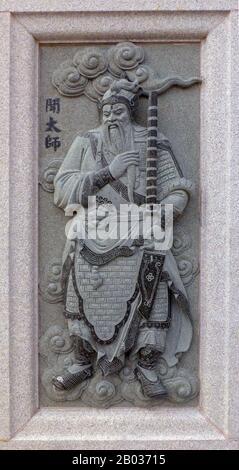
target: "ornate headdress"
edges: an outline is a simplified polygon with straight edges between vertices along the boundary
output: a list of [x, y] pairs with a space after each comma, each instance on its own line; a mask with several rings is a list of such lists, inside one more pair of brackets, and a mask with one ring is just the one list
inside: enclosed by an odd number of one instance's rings
[[121, 79], [113, 82], [110, 87], [104, 95], [100, 104], [100, 108], [107, 104], [111, 104], [122, 103], [126, 105], [131, 113], [132, 113], [138, 104], [141, 88], [137, 81], [131, 82], [126, 79]]

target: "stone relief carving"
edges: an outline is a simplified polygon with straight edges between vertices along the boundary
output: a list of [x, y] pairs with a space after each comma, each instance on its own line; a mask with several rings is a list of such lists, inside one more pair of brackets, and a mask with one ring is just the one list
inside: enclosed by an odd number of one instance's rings
[[[83, 136], [77, 136], [65, 158], [53, 160], [42, 170], [39, 183], [46, 192], [54, 192], [54, 203], [72, 217], [70, 226], [73, 231], [82, 207], [89, 214], [88, 197], [96, 195], [97, 206], [115, 207], [119, 211], [120, 205], [131, 203], [152, 208], [155, 203], [173, 204], [173, 213], [176, 224], [172, 249], [164, 251], [158, 250], [155, 240], [149, 243], [144, 239], [132, 239], [130, 229], [124, 239], [104, 240], [84, 238], [77, 232], [76, 236], [67, 240], [62, 260], [51, 260], [41, 276], [40, 293], [45, 301], [51, 303], [63, 302], [66, 327], [52, 326], [45, 332], [40, 341], [40, 353], [46, 364], [41, 380], [48, 397], [56, 401], [68, 401], [80, 399], [86, 405], [104, 407], [116, 405], [125, 400], [137, 406], [153, 406], [168, 400], [178, 403], [189, 401], [198, 394], [198, 380], [179, 364], [181, 355], [189, 349], [192, 338], [192, 326], [189, 313], [190, 308], [185, 287], [191, 284], [198, 272], [198, 264], [193, 255], [190, 236], [180, 227], [180, 216], [186, 208], [189, 198], [193, 191], [193, 184], [184, 177], [166, 137], [159, 132], [157, 121], [157, 97], [173, 86], [187, 87], [199, 82], [198, 77], [184, 80], [179, 77], [161, 78], [144, 63], [144, 49], [131, 43], [120, 43], [103, 53], [94, 48], [76, 53], [72, 60], [65, 61], [53, 74], [52, 81], [58, 92], [66, 96], [79, 96], [83, 94], [98, 104], [102, 114], [102, 123], [99, 128], [91, 130]], [[148, 96], [148, 128], [141, 127], [134, 121], [134, 113], [141, 95]]]
[[198, 77], [192, 77], [186, 80], [176, 76], [161, 78], [156, 71], [155, 71], [146, 64], [144, 64], [145, 56], [143, 48], [132, 43], [128, 42], [124, 42], [110, 48], [104, 53], [95, 48], [91, 48], [82, 55], [81, 51], [76, 53], [72, 60], [68, 60], [62, 63], [58, 69], [53, 73], [52, 82], [60, 94], [71, 97], [85, 95], [91, 100], [99, 103], [104, 94], [112, 84], [115, 79], [126, 78], [132, 82], [135, 80], [143, 86], [145, 90], [160, 90], [161, 93], [173, 86], [187, 87], [199, 82]]
[[185, 287], [190, 286], [199, 272], [199, 266], [198, 261], [193, 254], [191, 237], [177, 224], [174, 230], [174, 237], [172, 249], [172, 252], [175, 257], [180, 274], [182, 280]]
[[39, 290], [40, 294], [45, 301], [49, 303], [55, 303], [62, 302], [64, 297], [64, 293], [62, 287], [61, 281], [62, 275], [62, 259], [53, 259], [46, 265], [44, 271], [41, 273], [40, 277]]
[[[97, 406], [107, 408], [111, 406], [119, 404], [125, 400], [133, 405], [143, 407], [159, 405], [159, 400], [156, 398], [153, 399], [144, 395], [142, 388], [133, 371], [132, 364], [127, 364], [120, 372], [119, 376], [115, 375], [111, 375], [105, 378], [99, 370], [92, 379], [87, 379], [77, 384], [72, 388], [68, 390], [60, 390], [52, 385], [52, 377], [56, 375], [68, 370], [74, 363], [75, 359], [74, 354], [74, 341], [70, 339], [68, 329], [55, 325], [47, 330], [40, 340], [40, 354], [44, 360], [46, 365], [44, 372], [41, 378], [42, 383], [49, 398], [58, 402], [81, 400], [85, 405]], [[198, 391], [198, 379], [183, 368], [174, 366], [169, 368], [165, 360], [160, 359], [157, 365], [157, 373], [161, 379], [167, 391], [167, 397], [161, 397], [160, 404], [165, 403], [166, 398], [173, 403], [181, 403], [189, 401], [197, 395]]]
[[63, 158], [57, 158], [59, 159], [54, 159], [49, 162], [47, 162], [47, 164], [42, 170], [40, 174], [39, 181], [40, 186], [41, 184], [42, 189], [48, 192], [54, 192], [54, 179], [63, 161]]
[[[172, 252], [175, 258], [182, 281], [185, 287], [187, 287], [191, 285], [199, 272], [199, 267], [198, 260], [194, 257], [192, 248], [191, 247], [191, 238], [180, 226], [176, 225], [174, 229], [174, 237], [172, 249]], [[61, 273], [62, 259], [52, 259], [45, 267], [44, 271], [41, 273], [40, 280], [39, 290], [42, 297], [46, 302], [53, 303], [63, 303], [64, 294], [61, 283]], [[92, 281], [98, 285], [102, 282], [97, 279]], [[59, 163], [58, 170], [62, 161], [59, 159]], [[48, 192], [54, 191], [52, 182], [52, 190]], [[56, 168], [55, 175], [58, 173]], [[44, 185], [41, 186], [44, 190]]]

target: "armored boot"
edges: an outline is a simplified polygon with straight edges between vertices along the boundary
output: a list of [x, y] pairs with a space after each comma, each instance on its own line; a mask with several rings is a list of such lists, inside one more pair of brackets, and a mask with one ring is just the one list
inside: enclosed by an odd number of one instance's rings
[[88, 351], [84, 348], [83, 341], [78, 337], [74, 337], [75, 347], [75, 358], [76, 360], [74, 364], [68, 368], [67, 372], [63, 374], [52, 379], [52, 383], [56, 389], [61, 390], [69, 390], [93, 375], [92, 360], [92, 351]]
[[155, 369], [158, 358], [160, 353], [157, 351], [149, 347], [145, 347], [140, 350], [138, 363], [135, 371], [137, 377], [141, 384], [142, 389], [145, 396], [151, 398], [160, 398], [166, 396], [167, 392], [161, 381], [158, 377]]

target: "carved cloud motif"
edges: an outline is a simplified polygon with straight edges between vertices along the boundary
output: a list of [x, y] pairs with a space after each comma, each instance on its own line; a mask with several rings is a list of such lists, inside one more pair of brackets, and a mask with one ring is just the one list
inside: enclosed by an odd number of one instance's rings
[[51, 162], [47, 162], [47, 164], [42, 170], [40, 174], [39, 181], [39, 183], [45, 191], [54, 193], [54, 179], [63, 161], [63, 158], [58, 158], [60, 159], [56, 159], [49, 161]]
[[86, 86], [88, 82], [88, 78], [82, 75], [77, 67], [72, 61], [68, 60], [61, 64], [57, 70], [53, 72], [52, 81], [53, 85], [55, 86], [60, 94], [67, 96], [79, 96], [83, 94]]
[[105, 72], [107, 70], [108, 64], [107, 58], [100, 52], [96, 49], [89, 49], [82, 54], [81, 51], [76, 53], [73, 59], [73, 63], [77, 68], [80, 73], [87, 78], [94, 78]]
[[158, 74], [145, 63], [145, 56], [143, 48], [130, 42], [122, 42], [104, 51], [97, 48], [86, 49], [83, 53], [80, 49], [71, 60], [64, 61], [54, 72], [52, 78], [53, 86], [57, 89], [60, 94], [70, 97], [85, 95], [91, 100], [95, 102], [99, 102], [102, 96], [107, 90], [115, 79], [126, 78], [131, 81], [137, 80], [143, 87], [143, 92], [147, 94], [150, 90], [157, 90], [159, 95], [163, 93], [173, 86], [188, 87], [201, 80], [193, 77], [186, 79], [176, 76], [160, 78]]
[[109, 58], [109, 71], [118, 78], [122, 76], [122, 70], [129, 70], [133, 69], [139, 65], [140, 63], [144, 61], [144, 51], [142, 47], [134, 45], [135, 44], [128, 42], [118, 44], [109, 50], [108, 56]]

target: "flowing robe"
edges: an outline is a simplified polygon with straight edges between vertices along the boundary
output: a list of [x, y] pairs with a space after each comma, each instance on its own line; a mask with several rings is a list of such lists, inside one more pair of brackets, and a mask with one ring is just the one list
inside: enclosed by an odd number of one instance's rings
[[[176, 262], [170, 250], [166, 253], [161, 281], [158, 286], [153, 308], [149, 319], [138, 318], [137, 310], [140, 300], [140, 293], [135, 290], [140, 261], [140, 247], [134, 246], [135, 254], [125, 258], [125, 251], [132, 249], [132, 241], [126, 240], [87, 240], [82, 244], [80, 240], [67, 240], [63, 256], [63, 279], [65, 291], [65, 315], [68, 320], [70, 334], [78, 336], [96, 352], [98, 361], [105, 356], [109, 362], [118, 357], [123, 363], [125, 353], [129, 353], [134, 357], [141, 348], [147, 345], [161, 352], [169, 366], [177, 364], [177, 354], [188, 350], [191, 342], [192, 332], [187, 295], [180, 277]], [[126, 172], [118, 181], [108, 180], [109, 174], [108, 167], [114, 156], [104, 142], [103, 128], [99, 127], [82, 136], [76, 136], [54, 180], [55, 187], [54, 202], [69, 215], [83, 206], [87, 209], [87, 196], [96, 195], [98, 203], [111, 203], [117, 208], [122, 204], [128, 204], [128, 181]], [[184, 178], [167, 139], [159, 133], [158, 145], [157, 191], [158, 201], [163, 204], [173, 204], [175, 218], [181, 214], [187, 205], [192, 184]], [[133, 123], [134, 149], [139, 152], [139, 162], [136, 169], [136, 177], [134, 191], [134, 203], [139, 206], [145, 203], [147, 129]], [[125, 289], [131, 296], [130, 303], [121, 302], [122, 292], [115, 293], [113, 279], [109, 279], [109, 268], [112, 264], [111, 269], [118, 271], [118, 284], [126, 282]], [[108, 281], [108, 294], [104, 291], [103, 301], [99, 304], [99, 298], [94, 297], [101, 292]], [[107, 326], [107, 315], [114, 316], [115, 324], [109, 321]], [[122, 317], [122, 312], [127, 304], [127, 316]], [[126, 272], [131, 264], [131, 275]], [[89, 277], [93, 284], [88, 288]], [[73, 225], [75, 219], [73, 215], [71, 221]], [[82, 317], [82, 311], [88, 312]], [[93, 303], [89, 300], [93, 295]]]

